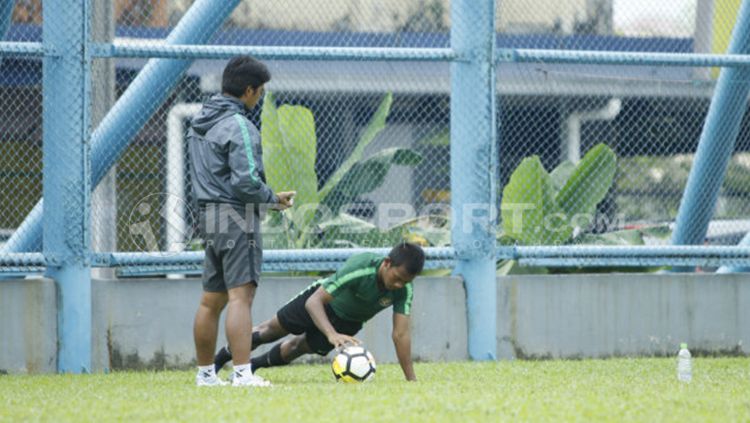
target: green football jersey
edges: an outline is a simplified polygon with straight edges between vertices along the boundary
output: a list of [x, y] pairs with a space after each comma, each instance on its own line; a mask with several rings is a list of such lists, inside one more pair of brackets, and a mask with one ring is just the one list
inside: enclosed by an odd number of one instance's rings
[[383, 260], [383, 257], [373, 253], [362, 253], [350, 257], [340, 269], [333, 275], [318, 282], [333, 298], [330, 304], [334, 312], [343, 319], [360, 322], [365, 322], [382, 310], [393, 305], [394, 312], [409, 315], [413, 296], [413, 289], [411, 283], [406, 284], [403, 288], [391, 291], [379, 288], [377, 282], [377, 271]]

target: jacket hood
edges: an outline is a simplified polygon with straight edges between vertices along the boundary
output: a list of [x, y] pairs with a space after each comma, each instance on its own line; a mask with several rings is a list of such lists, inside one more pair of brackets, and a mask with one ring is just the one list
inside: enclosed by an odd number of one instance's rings
[[239, 113], [244, 115], [247, 111], [243, 103], [238, 99], [217, 93], [204, 103], [201, 110], [191, 121], [191, 126], [196, 133], [202, 136], [206, 134], [218, 121], [229, 115]]

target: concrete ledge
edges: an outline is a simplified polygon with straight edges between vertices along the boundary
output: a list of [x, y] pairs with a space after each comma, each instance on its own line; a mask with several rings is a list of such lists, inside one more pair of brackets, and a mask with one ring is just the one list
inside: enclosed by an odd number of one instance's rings
[[635, 356], [660, 356], [676, 354], [680, 342], [687, 342], [693, 353], [745, 355], [750, 353], [747, 343], [750, 339], [750, 275], [744, 274], [602, 274], [598, 275], [516, 276], [498, 278], [498, 353], [500, 358], [561, 358]]

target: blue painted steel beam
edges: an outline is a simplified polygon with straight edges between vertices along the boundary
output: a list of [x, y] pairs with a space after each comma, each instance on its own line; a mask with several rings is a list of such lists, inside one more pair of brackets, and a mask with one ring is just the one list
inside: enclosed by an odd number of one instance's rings
[[6, 254], [0, 255], [0, 266], [46, 266], [46, 262], [43, 253], [12, 253], [10, 254]]
[[90, 238], [90, 200], [89, 135], [90, 58], [84, 47], [89, 38], [89, 1], [71, 0], [47, 0], [43, 9], [43, 44], [60, 53], [59, 56], [45, 56], [43, 63], [43, 194], [50, 206], [46, 209], [43, 220], [44, 246], [43, 252], [47, 263], [47, 276], [55, 280], [57, 287], [58, 348], [57, 367], [59, 372], [82, 373], [91, 370], [91, 283], [88, 259]]
[[714, 66], [729, 67], [745, 67], [750, 66], [750, 55], [744, 54], [715, 54], [628, 52], [589, 51], [581, 50], [524, 49], [523, 49], [499, 49], [497, 53], [497, 63], [542, 63], [575, 64], [614, 65], [639, 66], [675, 66], [708, 67]]
[[[747, 106], [747, 99], [750, 92], [750, 69], [744, 68], [726, 68], [721, 71], [703, 128], [698, 147], [680, 206], [672, 239], [673, 245], [687, 245], [703, 243], [727, 168]], [[750, 50], [750, 1], [743, 1], [737, 18], [729, 48], [729, 54], [747, 54]]]
[[[91, 142], [92, 186], [96, 186], [124, 151], [131, 140], [143, 126], [168, 95], [183, 73], [190, 66], [191, 60], [154, 59], [148, 62], [93, 133]], [[210, 0], [197, 0], [166, 39], [167, 44], [186, 44], [207, 42], [215, 31], [225, 20], [239, 2], [239, 0], [214, 1]], [[36, 251], [40, 248], [42, 240], [41, 218], [43, 203], [41, 200], [17, 229], [0, 252], [19, 252]]]
[[620, 258], [637, 257], [732, 257], [739, 256], [750, 257], [750, 247], [732, 246], [599, 246], [519, 246], [517, 247], [499, 247], [497, 257], [502, 259], [525, 258], [561, 258], [602, 257]]
[[41, 57], [45, 51], [43, 44], [34, 42], [4, 42], [0, 41], [0, 57], [5, 56], [37, 56]]
[[490, 360], [496, 358], [496, 284], [495, 269], [496, 219], [493, 211], [496, 207], [497, 161], [495, 85], [496, 73], [494, 56], [495, 48], [495, 0], [452, 0], [451, 5], [451, 45], [457, 56], [471, 59], [467, 61], [453, 61], [451, 65], [450, 130], [450, 169], [452, 217], [452, 243], [458, 259], [454, 274], [463, 275], [467, 296], [469, 356], [475, 360]]
[[12, 18], [12, 14], [15, 4], [15, 0], [3, 0], [0, 3], [0, 41], [4, 40], [10, 27]]
[[[385, 256], [389, 253], [390, 248], [371, 249], [367, 248], [354, 248], [350, 249], [318, 249], [296, 250], [268, 250], [264, 252], [264, 263], [327, 262], [343, 262], [352, 255], [364, 252], [371, 252]], [[96, 254], [94, 261], [104, 266], [153, 265], [160, 265], [164, 266], [197, 263], [202, 263], [204, 256], [203, 251], [197, 251], [165, 255], [160, 253], [122, 253]], [[452, 260], [455, 256], [454, 250], [449, 247], [430, 247], [424, 249], [427, 260]]]
[[[496, 259], [517, 259], [522, 265], [535, 266], [572, 267], [616, 266], [631, 267], [684, 265], [708, 267], [725, 266], [719, 273], [746, 271], [750, 269], [750, 237], [748, 235], [740, 246], [656, 246], [652, 247], [592, 246], [498, 247], [496, 254]], [[188, 252], [175, 255], [163, 256], [157, 253], [129, 253], [95, 254], [91, 256], [92, 267], [116, 267], [128, 275], [143, 274], [190, 273], [201, 267], [203, 262], [203, 252]], [[270, 272], [283, 271], [326, 271], [335, 270], [345, 261], [349, 254], [361, 252], [357, 250], [269, 250], [264, 262], [264, 271]], [[27, 269], [38, 274], [40, 266], [46, 266], [42, 253], [12, 253], [0, 257], [0, 274], [17, 273]], [[454, 251], [449, 248], [426, 248], [426, 269], [453, 268], [456, 264]], [[388, 249], [366, 249], [381, 254], [386, 254]]]
[[2, 42], [6, 37], [8, 31], [10, 27], [12, 19], [12, 14], [15, 4], [15, 0], [3, 0], [0, 4], [0, 66], [2, 63], [3, 47], [14, 47], [12, 46], [3, 46], [3, 44], [9, 44]]
[[735, 258], [689, 257], [674, 257], [670, 256], [664, 257], [654, 256], [652, 257], [608, 258], [604, 257], [598, 258], [541, 258], [519, 259], [518, 263], [523, 266], [536, 267], [576, 267], [580, 268], [591, 267], [630, 267], [634, 268], [647, 267], [687, 266], [716, 267], [725, 265], [736, 266], [747, 266], [750, 262], [750, 258]]
[[423, 49], [401, 48], [362, 48], [330, 47], [240, 46], [218, 45], [214, 46], [198, 45], [132, 45], [113, 43], [115, 44], [95, 44], [93, 53], [95, 57], [151, 57], [181, 59], [226, 59], [236, 55], [251, 55], [261, 59], [278, 60], [375, 60], [382, 61], [386, 60], [401, 61], [448, 61], [457, 59], [450, 48], [429, 48]]

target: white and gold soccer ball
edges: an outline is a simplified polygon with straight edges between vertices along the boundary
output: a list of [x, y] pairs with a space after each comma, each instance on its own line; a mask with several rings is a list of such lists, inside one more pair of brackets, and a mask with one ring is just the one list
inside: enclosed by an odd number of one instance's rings
[[369, 381], [373, 378], [376, 371], [376, 364], [373, 355], [363, 347], [359, 346], [348, 346], [337, 353], [334, 358], [332, 364], [332, 370], [335, 377], [338, 381], [349, 383], [356, 383]]

